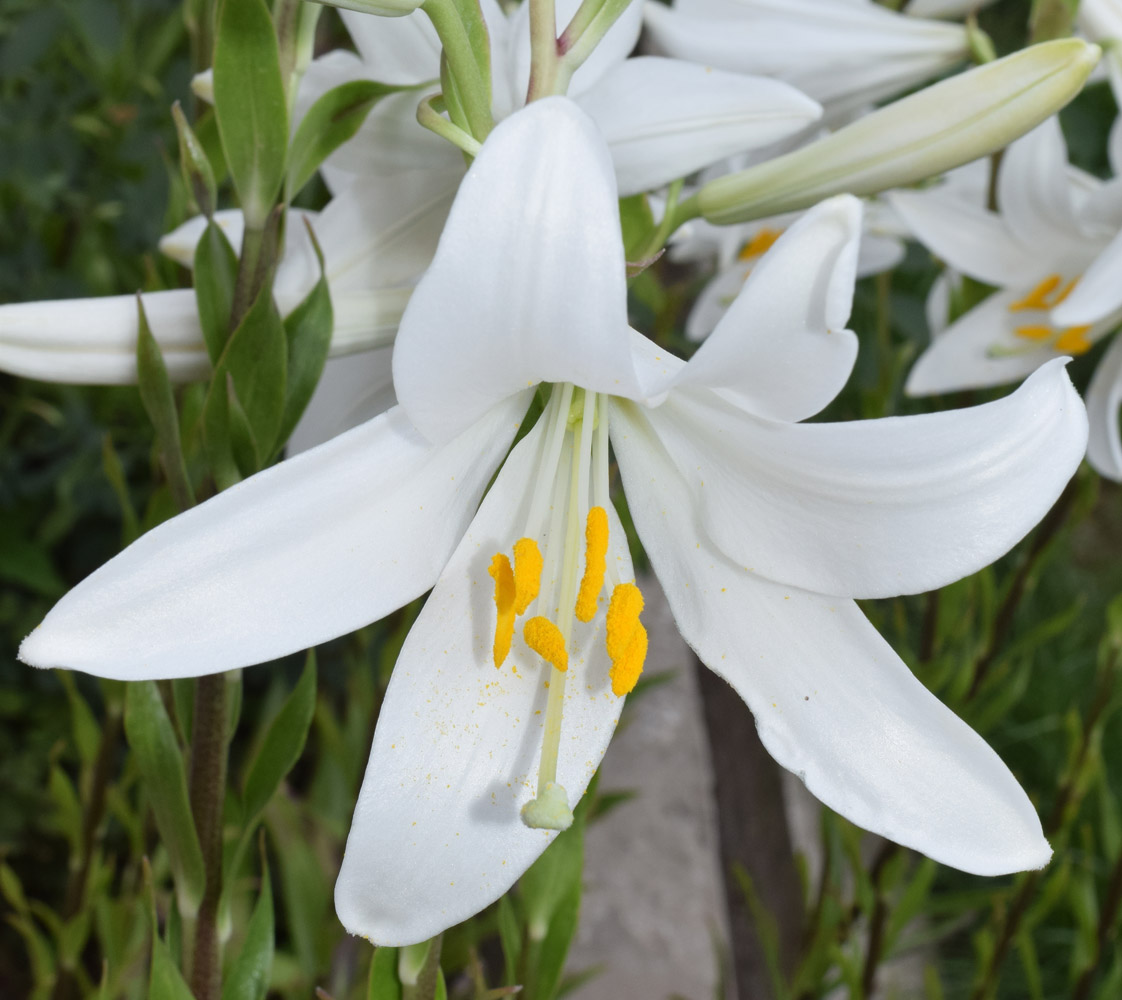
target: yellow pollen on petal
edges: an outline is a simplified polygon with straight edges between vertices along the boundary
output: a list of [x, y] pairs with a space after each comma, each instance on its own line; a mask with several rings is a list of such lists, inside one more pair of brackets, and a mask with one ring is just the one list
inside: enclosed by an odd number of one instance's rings
[[[1051, 297], [1060, 288], [1063, 278], [1058, 274], [1052, 274], [1044, 279], [1023, 298], [1007, 306], [1010, 312], [1029, 310], [1047, 310], [1053, 308], [1058, 302]], [[1061, 300], [1070, 290], [1072, 285], [1060, 293]]]
[[589, 622], [596, 615], [599, 594], [603, 588], [606, 569], [606, 558], [609, 531], [607, 514], [603, 507], [595, 506], [589, 509], [586, 525], [586, 564], [575, 607], [575, 615], [581, 622]]
[[1043, 325], [1018, 326], [1015, 330], [1016, 335], [1025, 339], [1036, 341], [1048, 340], [1054, 335], [1054, 331], [1051, 327]]
[[495, 583], [494, 596], [497, 612], [493, 656], [495, 667], [499, 668], [509, 654], [514, 631], [515, 613], [515, 579], [508, 557], [501, 553], [496, 553], [493, 558], [488, 571]]
[[1093, 345], [1086, 335], [1091, 328], [1090, 324], [1068, 328], [1062, 332], [1053, 345], [1056, 350], [1061, 353], [1075, 355], [1080, 355], [1090, 350]]
[[738, 254], [738, 260], [745, 261], [763, 254], [779, 239], [784, 231], [765, 227], [759, 230], [741, 249]]
[[514, 582], [515, 592], [514, 607], [516, 615], [522, 615], [539, 593], [543, 563], [543, 558], [536, 541], [525, 536], [514, 544]]
[[568, 657], [564, 638], [559, 628], [548, 619], [542, 616], [534, 616], [523, 625], [523, 636], [527, 645], [557, 670], [563, 672], [568, 669]]
[[642, 672], [648, 647], [648, 634], [642, 623], [636, 622], [625, 652], [620, 658], [614, 659], [610, 671], [613, 694], [620, 697], [632, 692]]

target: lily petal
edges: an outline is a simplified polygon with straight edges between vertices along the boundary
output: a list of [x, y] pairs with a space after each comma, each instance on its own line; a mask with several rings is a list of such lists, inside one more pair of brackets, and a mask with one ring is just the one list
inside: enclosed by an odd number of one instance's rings
[[[335, 894], [336, 910], [346, 929], [380, 944], [398, 945], [426, 939], [473, 914], [500, 896], [553, 840], [554, 833], [526, 828], [519, 816], [520, 807], [533, 796], [541, 750], [547, 691], [541, 660], [517, 638], [507, 663], [497, 671], [491, 656], [496, 614], [487, 570], [494, 552], [507, 551], [524, 527], [545, 437], [540, 423], [512, 452], [424, 607], [399, 656], [381, 711]], [[578, 624], [570, 651], [557, 778], [574, 805], [588, 784], [614, 731], [623, 700], [611, 694], [602, 631]], [[611, 549], [622, 579], [632, 579], [622, 526], [609, 507]]]
[[885, 196], [919, 242], [952, 267], [982, 282], [997, 286], [1019, 286], [1048, 263], [1041, 256], [1051, 256], [1049, 247], [1039, 247], [1034, 251], [1013, 236], [999, 214], [955, 196], [936, 191], [893, 191]]
[[1088, 461], [1100, 474], [1117, 482], [1122, 482], [1122, 443], [1119, 432], [1119, 409], [1122, 404], [1122, 337], [1116, 336], [1102, 357], [1089, 384], [1086, 399], [1090, 429], [1087, 453]]
[[801, 420], [821, 410], [837, 395], [851, 372], [857, 353], [857, 335], [844, 328], [851, 310], [861, 229], [861, 203], [848, 195], [822, 202], [792, 225], [760, 259], [715, 329], [675, 380], [675, 386], [691, 385], [728, 390], [739, 406], [759, 416], [780, 420]]
[[412, 85], [439, 77], [441, 46], [438, 36], [428, 17], [420, 9], [403, 17], [380, 17], [343, 9], [339, 12], [369, 74], [374, 73], [379, 82], [397, 85]]
[[735, 154], [772, 143], [801, 130], [821, 116], [821, 106], [788, 85], [771, 79], [724, 72], [679, 60], [648, 56], [629, 59], [616, 66], [578, 99], [579, 106], [594, 119], [608, 143], [616, 170], [620, 196], [625, 197], [661, 186]]
[[[138, 315], [136, 295], [19, 303], [0, 306], [0, 370], [25, 377], [74, 384], [135, 384], [137, 379], [136, 358]], [[149, 325], [161, 348], [170, 378], [178, 383], [207, 377], [210, 367], [192, 289], [151, 292], [142, 296]]]
[[673, 391], [665, 404], [647, 415], [692, 493], [706, 529], [716, 546], [754, 575], [820, 593], [866, 598], [921, 592], [946, 585], [989, 565], [1025, 535], [1051, 507], [1082, 459], [1087, 441], [1087, 414], [1066, 373], [1063, 358], [1045, 365], [1010, 396], [984, 405], [926, 415], [833, 423], [794, 424], [764, 422], [703, 391]]
[[714, 549], [694, 508], [689, 491], [659, 447], [659, 440], [633, 405], [622, 404], [612, 412], [613, 441], [635, 523], [685, 639], [708, 666], [731, 683], [752, 710], [761, 739], [775, 760], [798, 775], [821, 801], [855, 823], [949, 865], [975, 874], [992, 875], [1044, 866], [1051, 854], [1033, 807], [1011, 773], [986, 743], [924, 688], [851, 601], [776, 586], [749, 573]]
[[64, 667], [124, 680], [196, 676], [261, 662], [311, 646], [376, 620], [429, 589], [462, 533], [490, 476], [512, 439], [527, 401], [515, 398], [499, 406], [451, 443], [436, 449], [421, 439], [399, 407], [326, 444], [258, 474], [147, 533], [65, 596], [20, 647], [21, 660], [37, 667]]
[[535, 102], [499, 125], [491, 134], [461, 186], [431, 266], [416, 288], [401, 324], [394, 357], [394, 380], [399, 400], [416, 427], [433, 441], [447, 440], [504, 397], [542, 381], [569, 381], [595, 391], [635, 396], [640, 392], [631, 363], [625, 304], [625, 273], [614, 175], [607, 149], [590, 119], [565, 98], [549, 98]]
[[1093, 324], [1122, 307], [1122, 231], [1119, 231], [1085, 271], [1070, 295], [1051, 312], [1053, 322], [1064, 327]]

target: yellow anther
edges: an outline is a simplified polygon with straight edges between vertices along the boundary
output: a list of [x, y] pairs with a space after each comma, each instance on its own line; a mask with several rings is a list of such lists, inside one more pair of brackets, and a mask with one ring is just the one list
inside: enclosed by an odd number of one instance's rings
[[558, 627], [548, 619], [542, 616], [535, 616], [527, 621], [523, 627], [523, 635], [527, 645], [556, 669], [562, 672], [567, 671], [568, 659], [564, 638]]
[[603, 588], [606, 569], [606, 559], [609, 531], [607, 514], [603, 507], [596, 506], [589, 509], [586, 524], [586, 554], [585, 569], [575, 607], [575, 616], [583, 622], [590, 622], [596, 613], [599, 595]]
[[1087, 338], [1087, 334], [1091, 328], [1091, 325], [1084, 325], [1069, 328], [1063, 331], [1053, 344], [1054, 349], [1062, 354], [1080, 355], [1090, 350], [1093, 345]]
[[516, 615], [522, 615], [539, 593], [543, 563], [543, 558], [536, 541], [525, 536], [514, 544], [514, 585], [515, 591], [514, 606]]
[[613, 693], [621, 698], [633, 690], [642, 672], [648, 647], [648, 635], [644, 626], [637, 621], [623, 656], [612, 661], [610, 672]]
[[496, 553], [493, 558], [488, 571], [494, 580], [494, 599], [497, 611], [496, 626], [493, 650], [493, 657], [496, 668], [500, 668], [510, 651], [514, 631], [515, 613], [515, 579], [508, 557], [501, 553]]
[[742, 261], [746, 261], [763, 254], [779, 239], [783, 231], [764, 227], [757, 232], [748, 243], [743, 246], [739, 252], [738, 259]]
[[633, 633], [639, 623], [639, 616], [645, 604], [640, 589], [633, 583], [618, 584], [613, 590], [606, 619], [606, 645], [609, 656], [613, 662], [625, 656]]
[[1068, 294], [1073, 286], [1074, 282], [1061, 292], [1058, 298], [1052, 298], [1053, 294], [1060, 288], [1063, 278], [1058, 274], [1053, 274], [1043, 280], [1023, 298], [1007, 306], [1010, 312], [1029, 310], [1047, 310], [1052, 308]]
[[1049, 340], [1055, 333], [1052, 327], [1043, 325], [1018, 326], [1015, 330], [1016, 335], [1022, 338], [1035, 341]]

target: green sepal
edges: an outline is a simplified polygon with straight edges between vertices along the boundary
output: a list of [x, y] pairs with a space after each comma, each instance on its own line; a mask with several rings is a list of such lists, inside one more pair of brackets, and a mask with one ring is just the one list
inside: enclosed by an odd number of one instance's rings
[[214, 60], [214, 104], [225, 157], [249, 228], [261, 228], [278, 196], [284, 176], [288, 136], [288, 111], [277, 40], [271, 15], [264, 0], [224, 0], [219, 12]]
[[303, 671], [297, 684], [270, 725], [255, 756], [247, 767], [243, 800], [245, 819], [247, 826], [260, 814], [302, 753], [314, 713], [316, 700], [316, 659], [314, 650], [309, 650]]
[[205, 885], [205, 871], [202, 854], [190, 807], [184, 763], [169, 717], [154, 681], [141, 681], [127, 684], [125, 703], [125, 732], [140, 774], [141, 782], [152, 808], [161, 840], [167, 850], [176, 888], [180, 911], [185, 915], [194, 916], [203, 897]]
[[189, 124], [182, 110], [180, 103], [176, 101], [172, 107], [172, 115], [177, 131], [179, 143], [181, 171], [186, 188], [198, 210], [209, 219], [213, 216], [217, 206], [217, 191], [214, 173], [205, 150]]
[[302, 120], [291, 143], [286, 183], [286, 201], [290, 201], [311, 178], [322, 162], [341, 145], [354, 136], [364, 122], [371, 109], [385, 96], [415, 87], [389, 85], [370, 80], [355, 80], [340, 85], [323, 94], [312, 106]]
[[287, 344], [287, 360], [284, 414], [276, 441], [276, 451], [284, 446], [305, 410], [314, 392], [323, 370], [331, 344], [334, 322], [330, 291], [324, 272], [323, 256], [310, 224], [308, 230], [320, 265], [320, 278], [306, 297], [284, 321]]
[[185, 510], [194, 505], [194, 496], [187, 474], [179, 430], [178, 413], [172, 388], [160, 348], [153, 335], [147, 320], [142, 298], [137, 294], [138, 320], [137, 357], [138, 386], [142, 402], [156, 433], [156, 444], [171, 492], [180, 510]]
[[264, 1000], [269, 984], [275, 948], [274, 914], [273, 897], [266, 854], [262, 843], [261, 857], [262, 875], [261, 890], [249, 921], [245, 938], [223, 984], [221, 1000]]
[[397, 949], [389, 947], [376, 947], [371, 964], [367, 992], [367, 1000], [402, 1000], [402, 989], [397, 973], [397, 964], [398, 960]]
[[195, 249], [193, 273], [197, 306], [205, 343], [212, 365], [217, 365], [229, 337], [232, 306], [238, 266], [237, 256], [222, 228], [211, 220]]

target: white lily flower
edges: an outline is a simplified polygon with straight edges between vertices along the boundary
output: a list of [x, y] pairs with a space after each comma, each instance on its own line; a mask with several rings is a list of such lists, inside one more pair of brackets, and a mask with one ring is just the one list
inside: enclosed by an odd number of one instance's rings
[[[413, 286], [430, 259], [452, 199], [451, 192], [406, 174], [348, 188], [319, 213], [294, 212], [289, 221], [285, 250], [277, 270], [274, 292], [281, 314], [287, 314], [301, 302], [319, 278], [319, 266], [304, 221], [309, 221], [323, 250], [335, 321], [331, 350], [333, 357], [390, 345]], [[0, 370], [31, 378], [81, 384], [132, 384], [136, 382], [137, 303], [134, 295], [0, 305]], [[149, 325], [162, 350], [171, 380], [188, 381], [208, 377], [210, 367], [192, 288], [148, 293], [142, 296]], [[197, 217], [164, 238], [160, 249], [181, 263], [189, 264], [206, 222]], [[216, 214], [235, 246], [240, 245], [242, 222], [239, 211]]]
[[964, 62], [968, 56], [968, 39], [965, 27], [898, 14], [871, 0], [675, 0], [672, 7], [650, 0], [644, 6], [644, 19], [656, 48], [668, 55], [710, 64], [725, 70], [770, 76], [787, 81], [825, 106], [827, 118], [834, 122], [856, 111], [929, 80]]
[[[1001, 384], [1020, 379], [1056, 356], [1083, 354], [1122, 322], [1122, 182], [1102, 182], [1069, 165], [1058, 119], [1052, 118], [1009, 147], [1002, 160], [997, 191], [1000, 214], [940, 189], [890, 193], [889, 200], [919, 240], [957, 271], [997, 288], [997, 292], [959, 318], [935, 339], [911, 369], [905, 388], [913, 396]], [[1097, 371], [1087, 399], [1091, 426], [1089, 459], [1102, 474], [1122, 480], [1122, 448], [1118, 443], [1116, 391], [1113, 387], [1122, 348], [1112, 344]]]
[[[784, 231], [805, 213], [788, 213], [784, 215], [728, 226], [716, 226], [702, 219], [691, 220], [674, 235], [670, 248], [671, 258], [677, 261], [716, 261], [716, 273], [700, 292], [687, 318], [685, 332], [688, 339], [699, 342], [711, 333], [734, 300], [751, 272]], [[886, 203], [873, 199], [865, 203], [862, 219], [863, 223], [856, 268], [856, 278], [862, 278], [892, 269], [903, 259], [905, 252], [904, 240], [909, 234]]]
[[[727, 73], [684, 61], [654, 57], [626, 58], [636, 44], [642, 20], [641, 3], [633, 2], [571, 79], [569, 95], [595, 120], [607, 140], [615, 164], [620, 193], [624, 196], [654, 189], [740, 151], [766, 146], [801, 130], [821, 116], [819, 104], [779, 81]], [[427, 17], [420, 11], [403, 18], [385, 19], [342, 11], [342, 15], [360, 55], [336, 50], [314, 61], [303, 78], [297, 113], [324, 92], [348, 80], [370, 78], [393, 84], [416, 84], [439, 78], [440, 43]], [[329, 183], [341, 183], [340, 174], [365, 176], [399, 171], [464, 166], [461, 152], [416, 123], [417, 92], [407, 92], [385, 98], [374, 108], [359, 133], [329, 158], [323, 172]], [[529, 5], [523, 3], [506, 16], [494, 0], [482, 0], [481, 7], [490, 36], [493, 114], [500, 120], [525, 103], [530, 73]], [[557, 21], [562, 28], [579, 8], [579, 0], [558, 0]]]
[[[827, 405], [850, 374], [858, 341], [847, 329], [860, 228], [860, 202], [845, 196], [826, 202], [793, 225], [752, 273], [732, 309], [687, 365], [627, 327], [625, 272], [611, 158], [593, 123], [565, 98], [535, 102], [495, 129], [464, 180], [433, 262], [410, 301], [395, 348], [394, 373], [400, 405], [350, 433], [249, 479], [148, 533], [64, 598], [20, 648], [25, 662], [127, 678], [183, 676], [260, 662], [352, 630], [434, 588], [401, 651], [380, 715], [335, 897], [345, 927], [387, 945], [424, 940], [500, 897], [546, 846], [597, 768], [641, 665], [646, 639], [624, 533], [608, 495], [609, 441], [615, 450], [632, 517], [685, 639], [750, 704], [765, 746], [827, 804], [856, 823], [969, 872], [992, 874], [1042, 866], [1051, 855], [1031, 803], [996, 753], [926, 690], [862, 615], [852, 598], [923, 591], [973, 572], [1007, 550], [1048, 508], [1078, 464], [1086, 437], [1085, 413], [1059, 361], [1003, 400], [958, 412], [850, 423], [798, 423]], [[476, 505], [541, 382], [552, 384], [545, 412], [507, 458], [477, 512]]]

